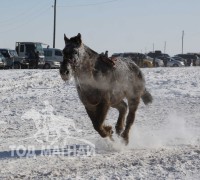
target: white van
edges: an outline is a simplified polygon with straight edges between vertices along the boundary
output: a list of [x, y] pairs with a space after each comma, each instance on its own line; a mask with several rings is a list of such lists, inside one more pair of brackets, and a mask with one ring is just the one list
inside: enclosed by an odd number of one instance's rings
[[45, 59], [45, 63], [43, 68], [46, 69], [56, 68], [60, 68], [60, 64], [63, 60], [63, 56], [62, 51], [61, 49], [51, 48], [43, 48], [44, 52]]
[[[39, 42], [16, 42], [15, 45], [15, 49], [20, 59], [22, 59], [24, 60], [19, 63], [15, 63], [16, 68], [21, 68], [21, 66], [25, 67], [25, 68], [29, 67], [30, 68], [43, 68], [45, 62], [44, 61], [44, 52], [42, 47], [43, 43]], [[35, 54], [36, 53], [38, 52], [39, 54], [39, 58], [38, 65], [36, 62], [37, 60]]]

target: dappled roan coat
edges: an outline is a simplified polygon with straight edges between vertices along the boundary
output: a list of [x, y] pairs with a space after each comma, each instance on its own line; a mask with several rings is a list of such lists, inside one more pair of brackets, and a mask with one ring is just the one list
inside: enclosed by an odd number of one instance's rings
[[[91, 49], [82, 43], [81, 35], [79, 33], [78, 35], [69, 39], [64, 35], [65, 47], [63, 51], [64, 58], [60, 70], [60, 74], [63, 80], [68, 80], [72, 74], [75, 80], [78, 94], [80, 99], [85, 107], [86, 111], [92, 122], [95, 130], [103, 137], [110, 137], [112, 140], [112, 127], [104, 125], [104, 121], [110, 107], [116, 108], [119, 112], [119, 116], [115, 128], [117, 134], [123, 138], [127, 145], [129, 141], [129, 132], [135, 118], [135, 113], [139, 104], [141, 97], [146, 105], [152, 101], [152, 97], [150, 93], [146, 90], [145, 85], [145, 80], [143, 74], [139, 68], [132, 60], [128, 59], [119, 58], [115, 61], [115, 65], [111, 66], [103, 61], [102, 60], [102, 56]], [[129, 112], [125, 122], [125, 116], [127, 111], [127, 107], [129, 108]], [[128, 105], [124, 100], [125, 97], [127, 99]]]

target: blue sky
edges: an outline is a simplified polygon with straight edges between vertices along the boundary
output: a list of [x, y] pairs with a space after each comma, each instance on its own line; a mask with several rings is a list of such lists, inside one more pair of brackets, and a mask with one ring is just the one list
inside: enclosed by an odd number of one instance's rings
[[[64, 45], [63, 37], [64, 33], [69, 37], [73, 36], [80, 32], [84, 43], [99, 53], [108, 50], [110, 54], [120, 52], [148, 52], [153, 50], [153, 43], [155, 50], [160, 50], [164, 51], [164, 45], [166, 41], [166, 53], [172, 55], [181, 53], [181, 39], [183, 29], [185, 33], [184, 40], [184, 52], [200, 52], [200, 26], [199, 22], [200, 12], [200, 0], [57, 0], [57, 16], [56, 39], [56, 47], [62, 49]], [[0, 0], [0, 48], [8, 47], [14, 49], [16, 41], [39, 41], [48, 44], [52, 47], [53, 39], [53, 8], [54, 0]]]

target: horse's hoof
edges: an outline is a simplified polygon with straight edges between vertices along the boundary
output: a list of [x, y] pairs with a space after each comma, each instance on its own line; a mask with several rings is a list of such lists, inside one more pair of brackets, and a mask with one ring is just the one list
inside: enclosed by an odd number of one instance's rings
[[99, 133], [102, 138], [106, 138], [108, 135], [106, 131], [99, 131]]
[[129, 140], [127, 139], [123, 139], [125, 145], [127, 146], [129, 142]]
[[116, 133], [119, 137], [120, 136], [123, 130], [121, 129], [116, 129]]
[[128, 145], [129, 141], [128, 135], [127, 134], [123, 132], [121, 135], [121, 136], [123, 139], [125, 145]]
[[105, 131], [110, 135], [112, 135], [114, 133], [112, 129], [112, 126], [104, 126]]
[[119, 137], [120, 136], [123, 130], [123, 127], [116, 125], [115, 127], [116, 133]]

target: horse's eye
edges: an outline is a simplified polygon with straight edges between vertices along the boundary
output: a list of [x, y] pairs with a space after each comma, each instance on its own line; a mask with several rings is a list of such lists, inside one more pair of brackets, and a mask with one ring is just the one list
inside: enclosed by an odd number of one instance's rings
[[73, 51], [74, 54], [78, 54], [78, 51], [76, 50]]

